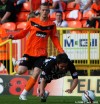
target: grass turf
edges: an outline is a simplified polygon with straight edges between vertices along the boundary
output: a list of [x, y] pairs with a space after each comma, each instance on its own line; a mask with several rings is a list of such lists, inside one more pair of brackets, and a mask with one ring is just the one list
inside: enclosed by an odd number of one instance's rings
[[[82, 104], [82, 102], [80, 103], [81, 99], [81, 97], [77, 97], [73, 96], [74, 97], [70, 96], [72, 97], [66, 96], [49, 96], [47, 100], [47, 102], [40, 102], [40, 101], [39, 97], [34, 96], [30, 96], [30, 94], [27, 98], [29, 99], [26, 101], [22, 101], [18, 99], [18, 96], [6, 95], [0, 95], [0, 104], [38, 104], [43, 103], [47, 104]], [[100, 97], [96, 97], [96, 101], [95, 99], [96, 102], [93, 104], [100, 104]]]

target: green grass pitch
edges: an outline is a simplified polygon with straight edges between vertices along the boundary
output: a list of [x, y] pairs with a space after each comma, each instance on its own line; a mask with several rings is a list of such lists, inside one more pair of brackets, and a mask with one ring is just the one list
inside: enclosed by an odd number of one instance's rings
[[[22, 101], [18, 99], [19, 96], [5, 95], [0, 95], [0, 104], [42, 104], [40, 103], [45, 104], [81, 104], [83, 103], [79, 101], [81, 101], [81, 97], [77, 97], [73, 96], [74, 97], [70, 96], [49, 96], [47, 100], [47, 102], [40, 102], [40, 101], [39, 97], [29, 95], [27, 98], [29, 99], [26, 101]], [[96, 97], [94, 104], [100, 104], [100, 97]]]

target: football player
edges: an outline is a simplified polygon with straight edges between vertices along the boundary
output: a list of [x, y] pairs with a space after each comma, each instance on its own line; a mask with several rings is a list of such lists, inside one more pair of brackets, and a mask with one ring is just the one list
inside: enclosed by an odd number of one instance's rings
[[47, 97], [48, 97], [49, 93], [46, 91], [45, 90], [46, 85], [52, 81], [52, 80], [61, 78], [62, 77], [66, 76], [69, 71], [73, 79], [73, 81], [71, 86], [68, 90], [67, 88], [65, 92], [72, 93], [73, 91], [76, 87], [78, 83], [78, 74], [74, 65], [73, 62], [71, 62], [67, 55], [64, 53], [60, 54], [59, 54], [55, 57], [50, 57], [46, 59], [45, 60], [42, 67], [41, 66], [42, 72], [39, 79], [39, 90], [38, 88], [39, 95], [41, 99], [41, 102], [45, 102]]

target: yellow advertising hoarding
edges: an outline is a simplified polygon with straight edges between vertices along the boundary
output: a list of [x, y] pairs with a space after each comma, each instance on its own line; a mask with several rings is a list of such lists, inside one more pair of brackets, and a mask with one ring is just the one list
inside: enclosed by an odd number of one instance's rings
[[88, 77], [79, 76], [79, 80], [78, 85], [75, 90], [74, 90], [72, 94], [69, 94], [65, 92], [65, 90], [70, 88], [72, 82], [72, 78], [69, 76], [70, 77], [66, 76], [68, 77], [64, 77], [63, 91], [63, 96], [81, 96], [84, 91], [86, 90], [90, 90], [94, 91], [94, 92], [96, 96], [100, 96], [100, 77], [98, 76], [89, 76], [91, 77], [87, 76]]
[[[80, 60], [88, 59], [88, 40], [89, 42], [88, 34], [84, 33], [76, 34], [78, 33], [71, 33], [73, 34], [67, 33], [69, 34], [63, 34], [63, 48], [65, 52], [66, 52], [70, 59], [75, 60], [75, 59], [78, 60], [82, 59]], [[99, 59], [99, 33], [91, 33], [90, 38], [90, 48], [89, 46], [90, 50], [90, 59]]]

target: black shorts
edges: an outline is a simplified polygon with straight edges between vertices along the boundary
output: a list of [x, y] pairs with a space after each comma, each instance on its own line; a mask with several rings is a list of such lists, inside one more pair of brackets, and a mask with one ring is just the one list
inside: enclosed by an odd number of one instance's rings
[[26, 54], [22, 55], [24, 56], [19, 60], [19, 62], [20, 60], [19, 65], [25, 66], [29, 69], [27, 70], [30, 70], [35, 67], [41, 68], [42, 64], [43, 66], [43, 61], [48, 57], [44, 56], [36, 57], [30, 56]]

